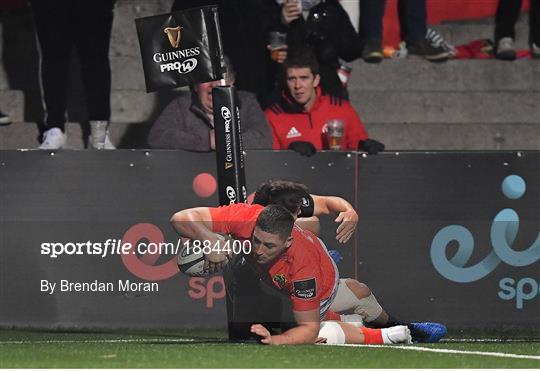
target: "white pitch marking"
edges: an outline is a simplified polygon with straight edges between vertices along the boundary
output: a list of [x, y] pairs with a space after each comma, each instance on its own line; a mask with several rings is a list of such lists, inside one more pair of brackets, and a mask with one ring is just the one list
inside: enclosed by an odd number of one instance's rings
[[450, 338], [444, 339], [439, 343], [518, 343], [539, 342], [540, 339], [523, 339], [525, 338], [517, 339], [511, 339], [491, 338], [487, 338], [483, 339], [479, 338], [475, 339], [469, 338], [470, 339], [465, 338], [461, 339]]
[[175, 342], [179, 343], [186, 342], [192, 342], [196, 339], [177, 339], [149, 338], [147, 339], [113, 339], [91, 340], [39, 340], [31, 341], [33, 340], [8, 341], [0, 341], [0, 345], [5, 344], [37, 344], [60, 343], [129, 343], [152, 342]]
[[386, 345], [364, 344], [335, 344], [336, 346], [357, 347], [380, 348], [390, 348], [404, 350], [410, 350], [432, 352], [438, 353], [461, 354], [480, 355], [500, 357], [540, 360], [540, 356], [528, 355], [524, 355], [508, 353], [492, 352], [471, 351], [467, 351], [448, 349], [444, 349], [430, 348], [415, 346], [400, 346]]

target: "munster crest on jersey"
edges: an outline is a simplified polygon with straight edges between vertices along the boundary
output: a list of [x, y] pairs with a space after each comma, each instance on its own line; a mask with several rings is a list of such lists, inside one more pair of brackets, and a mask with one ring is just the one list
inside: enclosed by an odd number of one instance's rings
[[287, 281], [285, 275], [281, 273], [277, 273], [279, 274], [274, 275], [273, 280], [279, 287], [279, 288], [284, 289], [286, 288]]

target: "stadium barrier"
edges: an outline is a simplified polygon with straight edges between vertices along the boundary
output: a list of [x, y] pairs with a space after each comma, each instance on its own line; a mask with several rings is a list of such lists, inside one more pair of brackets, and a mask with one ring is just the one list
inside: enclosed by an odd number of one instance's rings
[[[213, 181], [216, 173], [215, 155], [170, 151], [1, 151], [0, 172], [1, 191], [0, 327], [169, 329], [209, 327], [225, 328], [226, 320], [223, 282], [220, 276], [190, 278], [178, 272], [173, 249], [178, 246], [178, 238], [168, 221], [174, 211], [195, 206], [213, 206], [218, 204]], [[252, 192], [260, 182], [270, 179], [286, 179], [304, 182], [316, 194], [339, 195], [354, 204], [360, 216], [357, 234], [345, 246], [338, 246], [334, 236], [336, 226], [332, 218], [322, 218], [322, 238], [330, 249], [338, 251], [344, 258], [338, 265], [342, 277], [355, 277], [368, 284], [388, 311], [403, 320], [432, 320], [445, 323], [451, 328], [540, 328], [539, 294], [540, 242], [540, 151], [477, 153], [432, 152], [387, 153], [367, 157], [359, 153], [329, 152], [306, 158], [291, 152], [247, 151], [246, 162], [248, 191]]]

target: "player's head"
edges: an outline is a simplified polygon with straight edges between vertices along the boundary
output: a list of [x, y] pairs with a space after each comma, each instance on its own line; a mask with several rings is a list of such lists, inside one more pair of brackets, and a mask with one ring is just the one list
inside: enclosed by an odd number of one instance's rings
[[317, 96], [316, 89], [320, 82], [319, 67], [318, 63], [312, 52], [308, 51], [304, 51], [291, 56], [284, 62], [285, 80], [288, 93], [293, 100], [305, 110], [309, 110], [313, 105]]
[[273, 204], [279, 205], [284, 207], [295, 216], [298, 215], [303, 198], [309, 198], [309, 189], [303, 184], [290, 181], [280, 180], [269, 181], [261, 184], [255, 192], [253, 203], [265, 206]]
[[[218, 79], [217, 81], [213, 81], [197, 84], [193, 86], [193, 90], [196, 94], [198, 98], [202, 108], [207, 115], [213, 115], [212, 89], [215, 87], [220, 85], [220, 81]], [[225, 80], [227, 85], [233, 85], [235, 80], [235, 73], [229, 58], [225, 56], [224, 58], [225, 62]]]
[[251, 239], [252, 244], [253, 254], [259, 264], [266, 264], [272, 261], [284, 252], [291, 245], [293, 240], [291, 234], [294, 223], [294, 217], [288, 210], [281, 206], [277, 205], [270, 205], [265, 207], [263, 211], [259, 214]]

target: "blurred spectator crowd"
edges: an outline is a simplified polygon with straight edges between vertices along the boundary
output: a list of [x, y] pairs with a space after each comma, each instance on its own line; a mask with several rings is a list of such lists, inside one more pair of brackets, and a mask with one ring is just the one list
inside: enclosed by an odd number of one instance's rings
[[[369, 137], [357, 111], [348, 101], [347, 83], [351, 70], [347, 63], [360, 58], [369, 63], [381, 63], [385, 57], [402, 58], [416, 56], [431, 62], [444, 62], [450, 58], [471, 57], [470, 47], [456, 47], [448, 44], [438, 32], [428, 27], [426, 0], [398, 0], [398, 12], [402, 43], [394, 50], [388, 51], [383, 48], [383, 22], [386, 0], [360, 0], [358, 33], [338, 0], [175, 0], [171, 10], [175, 11], [218, 3], [224, 51], [227, 57], [228, 83], [236, 85], [240, 106], [244, 146], [249, 149], [292, 149], [304, 155], [312, 155], [318, 151], [331, 149], [360, 150], [373, 154], [385, 149], [383, 144]], [[111, 70], [108, 55], [115, 0], [53, 0], [49, 1], [31, 0], [40, 52], [40, 84], [45, 116], [41, 149], [62, 149], [67, 140], [64, 127], [68, 90], [68, 63], [73, 49], [79, 57], [90, 127], [87, 147], [97, 149], [115, 149], [108, 136], [110, 117]], [[215, 81], [192, 86], [189, 93], [180, 93], [159, 116], [149, 133], [148, 144], [153, 148], [170, 148], [201, 152], [215, 150], [211, 89], [220, 82]], [[521, 0], [500, 0], [495, 19], [494, 38], [489, 52], [494, 57], [504, 60], [513, 60], [520, 56], [514, 48], [515, 26], [522, 4]], [[531, 0], [529, 15], [529, 56], [540, 59], [540, 0]], [[0, 111], [0, 124], [7, 125], [12, 120]], [[64, 32], [66, 28], [75, 32]]]

